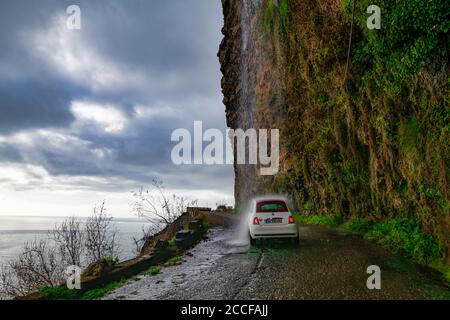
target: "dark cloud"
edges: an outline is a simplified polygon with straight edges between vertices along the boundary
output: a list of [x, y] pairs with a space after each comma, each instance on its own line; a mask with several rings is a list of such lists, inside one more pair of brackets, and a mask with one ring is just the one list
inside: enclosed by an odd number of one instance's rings
[[204, 0], [174, 0], [162, 2], [158, 0], [132, 2], [116, 1], [103, 1], [86, 4], [82, 2], [82, 8], [84, 16], [83, 32], [89, 34], [88, 38], [91, 45], [95, 45], [101, 52], [109, 52], [109, 57], [131, 69], [143, 71], [151, 78], [170, 77], [172, 81], [177, 82], [186, 86], [184, 90], [180, 87], [180, 92], [171, 92], [171, 96], [179, 94], [186, 96], [186, 93], [209, 94], [217, 89], [218, 72], [211, 72], [211, 69], [217, 69], [218, 62], [215, 56], [218, 49], [217, 45], [220, 40], [221, 35], [217, 28], [221, 21], [221, 14], [219, 1]]
[[19, 151], [13, 146], [6, 144], [1, 144], [0, 142], [0, 163], [11, 162], [20, 162], [24, 161]]
[[69, 109], [70, 100], [71, 96], [61, 88], [58, 90], [55, 86], [50, 83], [28, 81], [22, 82], [10, 81], [8, 82], [0, 82], [0, 133], [9, 133], [26, 128], [39, 128], [51, 126], [58, 127], [67, 126], [75, 119]]
[[[224, 107], [221, 103], [219, 65], [216, 55], [221, 37], [220, 30], [222, 23], [220, 0], [172, 0], [168, 1], [150, 0], [91, 0], [77, 1], [82, 11], [82, 29], [71, 34], [69, 39], [56, 39], [64, 25], [55, 24], [55, 16], [64, 16], [66, 7], [74, 1], [38, 1], [2, 1], [0, 15], [0, 139], [0, 163], [24, 163], [44, 168], [52, 177], [90, 177], [94, 178], [75, 182], [75, 188], [95, 188], [105, 190], [122, 190], [148, 184], [154, 176], [160, 176], [171, 188], [213, 190], [232, 192], [232, 166], [176, 166], [171, 163], [170, 153], [174, 144], [170, 140], [171, 130], [182, 127], [192, 130], [193, 120], [203, 120], [206, 128], [213, 127], [225, 129]], [[98, 106], [111, 106], [123, 113], [124, 129], [109, 133], [97, 119], [78, 119], [71, 108], [74, 102], [80, 101]], [[97, 87], [95, 80], [104, 74], [105, 69], [112, 69], [111, 78]], [[24, 144], [11, 138], [18, 133], [24, 133], [30, 141]], [[28, 172], [32, 176], [28, 188], [39, 187], [40, 178]], [[71, 69], [69, 64], [80, 55], [85, 61]], [[138, 115], [138, 107], [149, 115]], [[61, 40], [67, 41], [66, 47], [60, 47]], [[39, 133], [36, 129], [45, 129], [45, 134]]]

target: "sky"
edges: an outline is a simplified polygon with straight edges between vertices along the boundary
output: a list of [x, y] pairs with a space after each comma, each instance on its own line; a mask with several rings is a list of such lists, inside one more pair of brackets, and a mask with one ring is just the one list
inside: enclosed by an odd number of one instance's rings
[[[198, 199], [200, 204], [212, 206], [219, 202], [233, 203], [233, 168], [229, 165], [173, 165], [170, 154], [175, 143], [170, 140], [173, 129], [185, 128], [192, 132], [194, 121], [202, 121], [205, 128], [226, 129], [225, 114], [220, 87], [221, 76], [217, 53], [222, 36], [221, 31], [223, 21], [220, 0], [88, 0], [84, 1], [20, 0], [5, 0], [1, 2], [0, 19], [0, 215], [44, 215], [48, 216], [89, 215], [94, 205], [105, 200], [108, 213], [117, 216], [131, 216], [132, 190], [149, 187], [153, 178], [159, 178], [163, 181], [168, 194], [176, 193], [190, 199]], [[73, 4], [79, 5], [81, 12], [81, 30], [68, 30], [66, 8]]]

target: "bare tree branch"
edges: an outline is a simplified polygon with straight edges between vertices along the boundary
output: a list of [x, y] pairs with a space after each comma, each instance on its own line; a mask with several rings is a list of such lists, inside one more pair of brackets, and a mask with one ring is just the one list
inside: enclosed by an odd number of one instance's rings
[[87, 254], [90, 261], [99, 261], [108, 257], [115, 258], [117, 251], [117, 230], [113, 229], [112, 221], [112, 217], [106, 214], [106, 209], [104, 201], [100, 206], [95, 206], [93, 215], [88, 218], [86, 222], [85, 229], [86, 240], [85, 243]]
[[87, 219], [85, 224], [76, 218], [72, 217], [55, 226], [55, 230], [49, 231], [50, 242], [43, 240], [26, 243], [22, 251], [17, 258], [0, 267], [0, 293], [9, 296], [23, 296], [45, 287], [61, 285], [65, 278], [65, 268], [70, 265], [83, 266], [84, 262], [89, 263], [111, 257], [116, 259], [117, 245], [116, 237], [117, 231], [113, 229], [112, 218], [106, 214], [105, 202], [94, 208], [93, 215]]
[[80, 219], [73, 217], [69, 217], [60, 224], [56, 224], [55, 229], [50, 232], [50, 237], [54, 240], [63, 261], [67, 266], [71, 265], [82, 266], [82, 259], [84, 251], [85, 230], [82, 229], [82, 225]]
[[135, 200], [132, 205], [132, 209], [137, 217], [147, 220], [151, 225], [147, 230], [143, 230], [143, 238], [135, 240], [135, 246], [142, 246], [145, 240], [176, 220], [182, 213], [186, 211], [187, 206], [195, 206], [198, 201], [188, 201], [182, 197], [173, 194], [172, 196], [167, 196], [162, 180], [158, 179], [153, 179], [152, 183], [153, 193], [141, 187], [141, 188], [133, 193]]
[[13, 296], [21, 296], [47, 286], [55, 286], [60, 284], [64, 279], [64, 269], [61, 261], [55, 248], [48, 246], [47, 241], [41, 240], [26, 243], [24, 248], [17, 258], [7, 265], [3, 265], [1, 269], [0, 282], [0, 292]]

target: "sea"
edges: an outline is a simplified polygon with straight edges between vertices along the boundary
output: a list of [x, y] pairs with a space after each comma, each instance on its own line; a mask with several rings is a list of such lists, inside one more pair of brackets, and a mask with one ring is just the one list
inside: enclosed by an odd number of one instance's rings
[[[17, 257], [20, 253], [26, 242], [43, 239], [48, 239], [49, 231], [53, 229], [55, 225], [62, 222], [65, 218], [63, 217], [46, 217], [6, 216], [0, 216], [0, 266]], [[134, 218], [114, 218], [112, 224], [112, 228], [117, 229], [118, 256], [122, 261], [136, 256], [136, 247], [133, 241], [133, 237], [139, 238], [143, 236], [142, 228], [148, 226], [145, 220]]]

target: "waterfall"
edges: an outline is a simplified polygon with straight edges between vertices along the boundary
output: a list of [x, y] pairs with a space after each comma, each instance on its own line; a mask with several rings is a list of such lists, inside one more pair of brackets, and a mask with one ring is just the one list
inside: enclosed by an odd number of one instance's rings
[[[254, 66], [250, 63], [255, 50], [255, 34], [251, 32], [255, 22], [254, 19], [261, 0], [242, 0], [240, 16], [241, 44], [238, 65], [239, 63], [239, 82], [240, 86], [239, 109], [239, 128], [246, 130], [254, 127], [255, 98], [254, 89], [254, 82], [251, 71]], [[238, 165], [236, 181], [239, 185], [240, 193], [241, 194], [240, 205], [247, 206], [247, 202], [253, 193], [255, 181], [255, 169], [254, 165]], [[240, 220], [236, 229], [236, 232], [230, 244], [241, 248], [246, 252], [249, 246], [248, 230], [246, 208], [242, 206]]]
[[239, 65], [240, 73], [239, 78], [241, 90], [240, 95], [240, 105], [242, 109], [240, 114], [244, 116], [241, 119], [241, 125], [242, 129], [253, 128], [254, 97], [252, 85], [249, 61], [250, 61], [250, 56], [254, 51], [254, 45], [252, 42], [252, 22], [259, 4], [259, 0], [242, 0], [240, 19], [241, 39], [241, 51], [239, 57]]
[[[237, 117], [237, 127], [244, 130], [255, 127], [254, 123], [255, 101], [255, 68], [256, 38], [256, 31], [254, 27], [256, 23], [256, 14], [260, 4], [260, 0], [246, 0], [240, 2], [240, 13], [239, 17], [240, 29], [240, 49], [238, 61], [239, 71], [239, 85], [240, 89], [238, 106], [236, 111]], [[236, 203], [242, 208], [253, 194], [255, 186], [255, 165], [236, 165]], [[246, 148], [248, 153], [248, 144]]]

